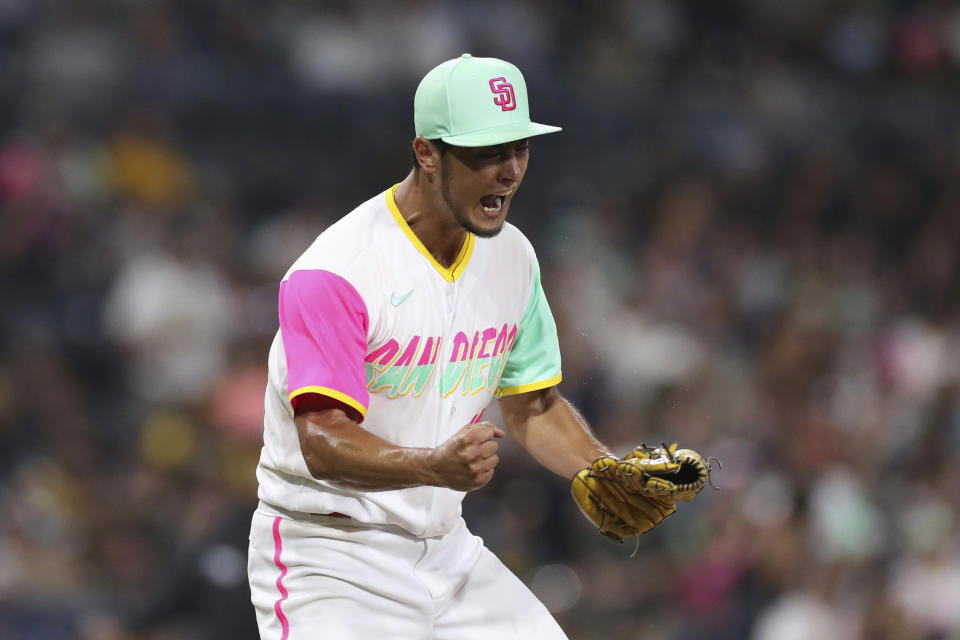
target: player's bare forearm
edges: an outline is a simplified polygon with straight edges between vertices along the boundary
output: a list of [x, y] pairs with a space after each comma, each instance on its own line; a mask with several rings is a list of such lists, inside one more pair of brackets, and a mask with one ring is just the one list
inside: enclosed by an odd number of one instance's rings
[[395, 446], [364, 429], [338, 408], [298, 414], [296, 420], [302, 453], [310, 474], [319, 479], [328, 480], [353, 488], [368, 490], [383, 490], [398, 489], [429, 483], [425, 462], [426, 450]]
[[556, 387], [499, 398], [499, 406], [506, 428], [537, 461], [558, 475], [569, 478], [601, 456], [611, 454], [610, 450], [595, 437], [584, 419], [574, 407], [560, 395]]
[[365, 490], [391, 490], [423, 485], [447, 487], [465, 491], [482, 487], [492, 478], [494, 468], [498, 462], [496, 439], [504, 433], [488, 422], [467, 425], [437, 448], [400, 447], [367, 431], [341, 408], [326, 408], [315, 411], [298, 412], [295, 418], [302, 452], [308, 469], [315, 478], [331, 481], [343, 486]]

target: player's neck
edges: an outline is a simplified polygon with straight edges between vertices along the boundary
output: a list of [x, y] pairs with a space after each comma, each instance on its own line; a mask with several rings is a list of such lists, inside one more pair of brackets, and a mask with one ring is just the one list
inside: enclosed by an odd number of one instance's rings
[[399, 212], [413, 232], [440, 265], [448, 269], [459, 256], [467, 231], [452, 217], [442, 199], [432, 196], [432, 192], [425, 187], [426, 177], [412, 172], [401, 182], [395, 193], [395, 199]]

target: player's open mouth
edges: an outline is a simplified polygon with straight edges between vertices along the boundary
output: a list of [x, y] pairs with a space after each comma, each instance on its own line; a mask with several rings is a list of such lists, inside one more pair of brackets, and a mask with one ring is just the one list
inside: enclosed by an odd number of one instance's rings
[[513, 189], [504, 192], [485, 195], [480, 201], [481, 206], [485, 213], [492, 217], [499, 215], [501, 212], [506, 198], [512, 194]]

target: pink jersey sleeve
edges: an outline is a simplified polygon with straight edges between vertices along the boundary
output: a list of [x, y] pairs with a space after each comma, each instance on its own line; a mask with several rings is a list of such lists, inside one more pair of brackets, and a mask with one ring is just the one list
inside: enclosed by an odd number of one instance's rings
[[295, 408], [297, 396], [313, 393], [330, 397], [358, 411], [361, 417], [365, 416], [369, 401], [364, 364], [369, 320], [365, 304], [357, 290], [341, 276], [325, 270], [302, 270], [294, 272], [286, 281], [281, 283], [279, 297], [279, 315], [280, 331], [287, 362], [287, 379], [290, 401]]

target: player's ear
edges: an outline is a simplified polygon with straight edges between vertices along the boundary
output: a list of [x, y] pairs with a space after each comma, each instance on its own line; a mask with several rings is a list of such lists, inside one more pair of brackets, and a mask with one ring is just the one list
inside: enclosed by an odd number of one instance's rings
[[413, 143], [414, 152], [416, 160], [423, 171], [428, 174], [433, 174], [439, 172], [441, 151], [432, 143], [422, 136], [418, 136]]

